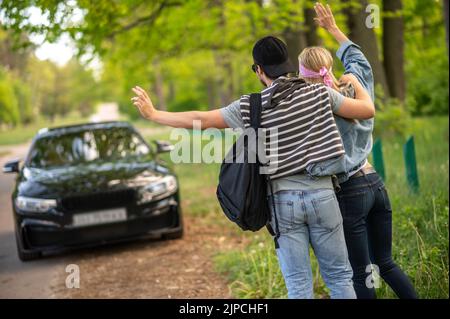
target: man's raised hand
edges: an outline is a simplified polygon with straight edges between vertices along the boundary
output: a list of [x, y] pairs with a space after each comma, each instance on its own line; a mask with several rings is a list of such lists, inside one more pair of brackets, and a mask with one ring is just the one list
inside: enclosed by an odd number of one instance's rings
[[131, 89], [137, 95], [131, 99], [133, 103], [139, 110], [142, 116], [147, 119], [152, 120], [154, 115], [157, 111], [154, 107], [152, 102], [145, 90], [138, 86], [136, 86]]

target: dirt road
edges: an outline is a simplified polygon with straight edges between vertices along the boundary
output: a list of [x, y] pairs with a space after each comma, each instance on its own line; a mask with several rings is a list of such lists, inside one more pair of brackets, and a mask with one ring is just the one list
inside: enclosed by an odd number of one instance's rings
[[[221, 231], [199, 221], [185, 216], [186, 234], [183, 239], [169, 241], [155, 240], [115, 245], [68, 253], [63, 255], [47, 257], [43, 259], [24, 263], [19, 260], [16, 252], [10, 196], [14, 181], [14, 174], [1, 174], [0, 179], [0, 199], [2, 204], [0, 208], [0, 298], [230, 298], [229, 290], [223, 277], [219, 276], [213, 269], [211, 257], [220, 245], [230, 244], [230, 240], [216, 235]], [[80, 270], [80, 288], [66, 289], [65, 281], [68, 274], [65, 271], [68, 264], [77, 264]], [[27, 149], [27, 145], [9, 148], [9, 154], [0, 158], [0, 164], [2, 167], [7, 158], [21, 157]]]
[[[25, 263], [20, 262], [17, 255], [16, 250], [11, 203], [10, 197], [15, 178], [15, 174], [4, 174], [0, 173], [0, 272], [0, 298], [35, 298], [51, 296], [50, 282], [54, 278], [58, 271], [58, 265], [65, 263], [60, 259], [50, 259]], [[0, 166], [1, 168], [8, 159], [17, 158], [23, 158], [29, 145], [25, 144], [17, 146], [1, 148], [4, 155], [0, 158]]]
[[[183, 239], [167, 241], [157, 240], [129, 243], [73, 252], [24, 263], [19, 260], [16, 251], [10, 195], [14, 184], [15, 174], [0, 174], [0, 298], [230, 298], [230, 293], [225, 279], [214, 271], [212, 263], [212, 255], [223, 245], [231, 246], [236, 239], [232, 236], [228, 238], [216, 235], [224, 232], [210, 225], [206, 225], [202, 219], [185, 216], [185, 235]], [[0, 147], [0, 167], [9, 159], [24, 156], [28, 148], [27, 144], [9, 147]], [[70, 264], [77, 264], [80, 270], [80, 288], [66, 288], [66, 267]]]

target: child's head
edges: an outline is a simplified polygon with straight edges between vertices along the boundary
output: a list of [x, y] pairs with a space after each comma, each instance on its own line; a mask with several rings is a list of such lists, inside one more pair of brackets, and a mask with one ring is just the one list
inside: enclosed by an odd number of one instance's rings
[[298, 58], [299, 59], [300, 73], [300, 77], [304, 79], [307, 83], [322, 83], [329, 86], [338, 86], [338, 82], [334, 76], [332, 72], [333, 58], [331, 54], [327, 49], [320, 47], [306, 47], [300, 54]]

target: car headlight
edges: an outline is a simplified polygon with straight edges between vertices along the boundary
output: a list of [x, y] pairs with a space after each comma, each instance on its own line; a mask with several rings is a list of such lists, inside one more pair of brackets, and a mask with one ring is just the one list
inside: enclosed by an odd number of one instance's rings
[[15, 203], [18, 208], [23, 211], [40, 213], [47, 212], [51, 209], [56, 207], [58, 205], [57, 204], [56, 200], [52, 199], [44, 199], [32, 198], [20, 196], [19, 196], [15, 199]]
[[144, 187], [141, 192], [141, 198], [139, 202], [142, 203], [149, 202], [161, 195], [174, 193], [177, 189], [177, 182], [175, 177], [170, 175], [164, 177], [160, 180]]

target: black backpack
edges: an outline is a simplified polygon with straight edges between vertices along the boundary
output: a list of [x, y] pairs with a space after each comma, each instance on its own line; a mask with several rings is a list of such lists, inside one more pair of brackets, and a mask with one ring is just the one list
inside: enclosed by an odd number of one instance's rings
[[[221, 166], [218, 185], [216, 194], [223, 211], [230, 220], [238, 225], [241, 229], [246, 230], [257, 231], [266, 226], [271, 234], [275, 237], [275, 244], [278, 249], [278, 244], [277, 240], [279, 236], [277, 215], [275, 211], [275, 206], [272, 200], [274, 212], [276, 229], [275, 234], [269, 223], [271, 216], [267, 192], [268, 184], [272, 193], [270, 178], [268, 174], [260, 174], [260, 166], [262, 165], [256, 155], [256, 161], [249, 161], [249, 155], [252, 152], [256, 153], [258, 147], [243, 134], [236, 142], [230, 151], [226, 156]], [[261, 120], [261, 94], [251, 94], [250, 99], [250, 119], [251, 127], [257, 135]]]

